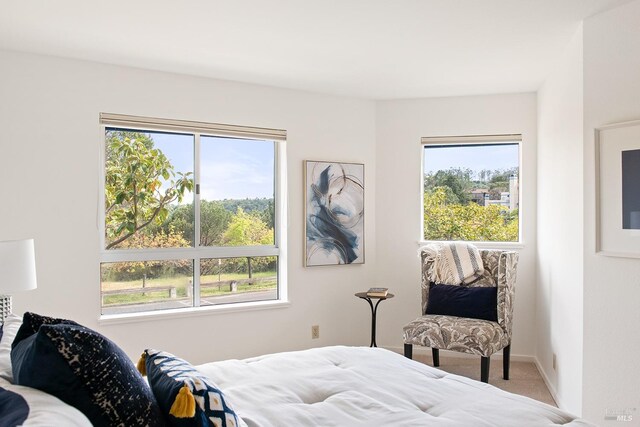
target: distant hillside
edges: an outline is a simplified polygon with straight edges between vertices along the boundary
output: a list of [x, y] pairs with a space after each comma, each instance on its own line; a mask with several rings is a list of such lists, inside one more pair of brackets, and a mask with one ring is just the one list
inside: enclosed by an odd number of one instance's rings
[[218, 202], [228, 211], [234, 213], [236, 212], [238, 207], [242, 208], [246, 212], [252, 212], [254, 211], [261, 212], [269, 208], [269, 204], [274, 202], [272, 198], [257, 198], [253, 199], [225, 199]]

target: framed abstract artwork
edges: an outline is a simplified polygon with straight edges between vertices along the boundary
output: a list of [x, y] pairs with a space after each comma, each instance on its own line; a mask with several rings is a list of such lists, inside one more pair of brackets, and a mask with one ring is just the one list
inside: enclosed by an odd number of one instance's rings
[[318, 266], [352, 264], [364, 264], [364, 164], [317, 161], [305, 161], [304, 171], [305, 175], [305, 266]]
[[596, 252], [601, 255], [610, 256], [640, 258], [640, 120], [603, 126], [595, 130], [596, 186]]

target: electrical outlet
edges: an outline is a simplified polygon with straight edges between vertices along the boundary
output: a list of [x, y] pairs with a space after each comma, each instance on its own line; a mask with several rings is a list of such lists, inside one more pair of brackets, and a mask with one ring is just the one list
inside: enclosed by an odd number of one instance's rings
[[319, 325], [313, 325], [311, 328], [311, 335], [312, 339], [318, 339], [319, 337], [320, 332], [319, 331]]
[[557, 364], [556, 355], [554, 352], [552, 355], [552, 367], [555, 372], [557, 369]]

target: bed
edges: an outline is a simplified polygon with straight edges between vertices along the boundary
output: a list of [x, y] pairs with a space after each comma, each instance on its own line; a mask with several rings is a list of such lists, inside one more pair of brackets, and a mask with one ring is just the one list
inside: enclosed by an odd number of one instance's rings
[[488, 426], [590, 426], [590, 424], [556, 408], [525, 397], [505, 392], [490, 385], [441, 371], [384, 349], [336, 346], [267, 355], [243, 360], [231, 360], [204, 364], [196, 367], [201, 373], [214, 380], [233, 405], [236, 412], [249, 427], [294, 426], [471, 426], [477, 427]]
[[11, 315], [0, 330], [0, 427], [65, 425], [70, 426], [209, 426], [234, 427], [315, 426], [509, 426], [586, 426], [590, 424], [554, 407], [527, 398], [502, 391], [490, 385], [447, 373], [381, 348], [335, 346], [266, 355], [249, 359], [220, 361], [194, 366], [174, 355], [161, 350], [144, 349], [137, 365], [113, 342], [100, 334], [73, 321], [26, 313], [23, 318]]

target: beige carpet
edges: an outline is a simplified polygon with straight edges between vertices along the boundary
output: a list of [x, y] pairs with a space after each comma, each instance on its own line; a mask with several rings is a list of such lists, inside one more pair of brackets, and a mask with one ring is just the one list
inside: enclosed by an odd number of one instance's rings
[[[502, 378], [502, 359], [491, 360], [489, 380], [489, 384], [509, 392], [529, 397], [536, 400], [555, 406], [557, 406], [551, 395], [534, 363], [530, 362], [517, 362], [511, 361], [510, 374], [510, 379], [507, 381]], [[480, 357], [474, 358], [466, 358], [451, 356], [448, 357], [446, 353], [442, 351], [440, 353], [440, 370], [478, 380], [480, 380]], [[433, 366], [431, 355], [414, 354], [413, 359]]]

